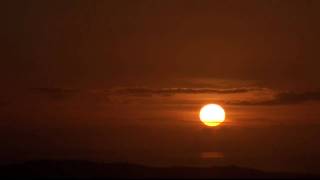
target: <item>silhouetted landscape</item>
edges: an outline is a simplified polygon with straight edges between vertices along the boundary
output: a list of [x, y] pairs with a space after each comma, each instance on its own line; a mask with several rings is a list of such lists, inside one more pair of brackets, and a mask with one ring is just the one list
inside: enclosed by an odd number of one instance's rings
[[52, 161], [46, 160], [40, 161], [31, 161], [23, 163], [7, 165], [1, 167], [1, 177], [39, 177], [62, 178], [68, 177], [77, 178], [193, 178], [267, 178], [315, 178], [320, 177], [319, 175], [273, 172], [266, 172], [258, 170], [234, 166], [198, 167], [178, 167], [174, 166], [170, 167], [151, 167], [140, 165], [124, 163], [107, 163], [88, 161], [71, 160], [61, 161], [56, 160]]

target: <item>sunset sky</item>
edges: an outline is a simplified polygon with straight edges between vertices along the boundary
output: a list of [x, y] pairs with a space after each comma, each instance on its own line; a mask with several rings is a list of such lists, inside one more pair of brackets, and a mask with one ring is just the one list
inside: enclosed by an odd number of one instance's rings
[[[2, 26], [0, 30], [1, 50], [0, 81], [2, 85], [0, 91], [0, 164], [20, 161], [40, 159], [84, 159], [111, 162], [125, 162], [145, 164], [154, 166], [179, 165], [235, 165], [273, 171], [316, 172], [320, 171], [320, 16], [320, 1], [316, 0], [159, 0], [115, 0], [111, 1], [75, 0], [62, 1], [50, 0], [6, 0], [0, 4], [0, 18]], [[199, 109], [209, 103], [220, 104], [226, 111], [226, 121], [217, 127], [207, 127], [199, 119]]]

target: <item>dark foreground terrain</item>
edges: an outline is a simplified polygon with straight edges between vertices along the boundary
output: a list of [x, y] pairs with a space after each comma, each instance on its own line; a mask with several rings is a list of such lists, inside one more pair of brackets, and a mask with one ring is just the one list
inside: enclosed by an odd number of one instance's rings
[[213, 167], [151, 167], [122, 163], [111, 163], [113, 164], [84, 161], [75, 161], [72, 160], [68, 161], [32, 161], [19, 164], [16, 164], [1, 166], [0, 173], [0, 177], [49, 177], [54, 178], [63, 177], [86, 178], [128, 178], [311, 178], [320, 177], [320, 176], [304, 174], [278, 173], [270, 173], [252, 169], [236, 167], [237, 166]]

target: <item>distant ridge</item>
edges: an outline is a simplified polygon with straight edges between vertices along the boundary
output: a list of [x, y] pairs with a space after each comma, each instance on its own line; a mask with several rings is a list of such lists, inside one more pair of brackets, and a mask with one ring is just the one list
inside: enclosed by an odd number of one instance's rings
[[320, 176], [318, 175], [287, 173], [276, 173], [266, 172], [258, 170], [234, 166], [214, 167], [189, 167], [185, 166], [181, 167], [151, 167], [140, 165], [125, 163], [108, 163], [77, 160], [43, 160], [39, 161], [30, 161], [22, 163], [0, 166], [0, 177], [38, 177], [63, 178], [67, 177], [78, 178], [136, 178], [162, 178], [160, 179], [173, 178], [193, 179], [195, 178], [199, 179], [218, 178], [316, 178]]

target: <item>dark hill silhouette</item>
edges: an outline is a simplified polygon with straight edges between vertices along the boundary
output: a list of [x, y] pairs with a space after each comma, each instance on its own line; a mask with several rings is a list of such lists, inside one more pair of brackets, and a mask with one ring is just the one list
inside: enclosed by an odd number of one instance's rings
[[69, 160], [65, 161], [32, 161], [19, 164], [14, 164], [2, 166], [0, 168], [0, 177], [55, 177], [92, 178], [98, 177], [101, 178], [303, 178], [315, 178], [320, 176], [304, 174], [284, 173], [271, 173], [247, 168], [243, 168], [235, 166], [215, 167], [150, 167], [125, 163], [107, 163], [84, 161]]

